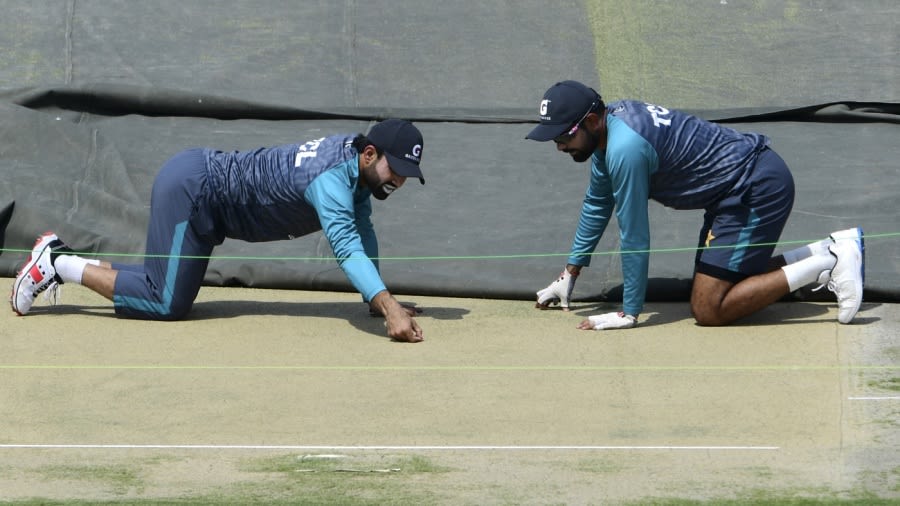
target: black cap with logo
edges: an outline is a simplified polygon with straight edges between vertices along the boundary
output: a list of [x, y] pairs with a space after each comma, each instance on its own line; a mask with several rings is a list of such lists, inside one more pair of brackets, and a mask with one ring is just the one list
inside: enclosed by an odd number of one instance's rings
[[555, 84], [546, 91], [540, 104], [540, 124], [529, 133], [525, 138], [540, 141], [549, 141], [568, 131], [591, 110], [601, 104], [601, 97], [595, 90], [577, 81], [567, 80]]
[[423, 138], [419, 130], [411, 122], [400, 119], [387, 119], [371, 127], [367, 137], [370, 142], [384, 152], [391, 168], [396, 174], [406, 177], [417, 177], [423, 185], [424, 178], [419, 166], [421, 159], [423, 144]]

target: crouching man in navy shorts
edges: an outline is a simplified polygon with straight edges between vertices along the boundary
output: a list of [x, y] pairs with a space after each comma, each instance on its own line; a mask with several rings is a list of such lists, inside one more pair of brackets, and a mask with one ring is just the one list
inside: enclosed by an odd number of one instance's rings
[[371, 311], [385, 316], [388, 335], [396, 340], [414, 342], [423, 340], [423, 332], [413, 317], [417, 310], [399, 304], [385, 287], [377, 266], [378, 244], [371, 220], [371, 195], [382, 201], [403, 185], [409, 176], [424, 180], [420, 167], [423, 139], [418, 129], [406, 120], [392, 119], [373, 125], [368, 134], [335, 135], [299, 144], [291, 144], [242, 152], [224, 152], [211, 149], [193, 149], [177, 154], [163, 166], [153, 185], [145, 262], [140, 265], [113, 264], [76, 257], [52, 231], [40, 236], [15, 282], [11, 295], [11, 306], [18, 315], [27, 315], [37, 294], [65, 282], [80, 283], [111, 300], [118, 315], [149, 320], [176, 320], [186, 317], [199, 291], [213, 249], [227, 238], [256, 242], [290, 239], [323, 230], [344, 273], [370, 306]]
[[578, 327], [584, 330], [633, 328], [643, 308], [647, 285], [650, 247], [648, 199], [676, 209], [705, 209], [705, 218], [700, 233], [690, 304], [697, 324], [708, 326], [726, 325], [758, 311], [803, 286], [818, 283], [837, 294], [839, 323], [851, 323], [862, 302], [864, 269], [863, 231], [858, 227], [832, 233], [829, 238], [773, 257], [773, 251], [790, 213], [794, 199], [794, 183], [788, 167], [763, 135], [739, 132], [675, 110], [638, 101], [624, 100], [606, 106], [597, 92], [577, 81], [561, 81], [547, 90], [540, 104], [540, 123], [525, 138], [551, 142], [578, 162], [591, 161], [591, 174], [568, 262], [560, 277], [536, 294], [539, 309], [558, 302], [566, 310], [577, 276], [589, 261], [614, 211], [619, 225], [624, 286], [622, 311], [588, 317]]

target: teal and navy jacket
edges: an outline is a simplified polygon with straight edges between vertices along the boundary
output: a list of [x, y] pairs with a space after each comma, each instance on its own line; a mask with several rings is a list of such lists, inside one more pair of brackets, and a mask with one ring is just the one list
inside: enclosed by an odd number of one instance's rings
[[596, 150], [592, 155], [590, 183], [585, 196], [568, 263], [586, 267], [614, 211], [620, 230], [620, 241], [624, 286], [623, 309], [626, 314], [637, 315], [642, 311], [646, 293], [649, 265], [650, 235], [648, 200], [652, 199], [674, 209], [709, 209], [730, 192], [745, 184], [759, 153], [769, 142], [767, 137], [753, 133], [743, 133], [682, 112], [642, 102], [626, 100], [609, 104], [606, 110], [608, 135], [606, 150]]
[[335, 135], [300, 144], [290, 144], [239, 152], [206, 151], [209, 180], [213, 188], [212, 197], [218, 220], [217, 228], [224, 232], [225, 237], [253, 242], [293, 239], [321, 230], [329, 242], [339, 265], [355, 288], [369, 301], [385, 287], [378, 270], [378, 243], [371, 220], [371, 191], [359, 185], [358, 152], [351, 146], [355, 135]]

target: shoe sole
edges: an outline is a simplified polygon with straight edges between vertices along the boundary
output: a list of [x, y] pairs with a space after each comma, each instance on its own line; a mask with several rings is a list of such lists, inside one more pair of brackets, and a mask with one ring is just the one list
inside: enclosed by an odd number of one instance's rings
[[857, 227], [858, 237], [856, 241], [860, 251], [861, 264], [860, 265], [860, 279], [861, 277], [859, 302], [857, 305], [852, 317], [846, 322], [840, 322], [847, 324], [851, 323], [858, 313], [860, 307], [863, 300], [863, 293], [865, 285], [865, 249], [864, 232], [861, 227]]
[[861, 276], [864, 288], [865, 284], [865, 247], [864, 232], [861, 227], [857, 227], [858, 232], [859, 236], [858, 242], [860, 247], [861, 257]]
[[[24, 316], [27, 312], [21, 312], [17, 306], [17, 299], [16, 295], [26, 278], [26, 273], [30, 274], [32, 279], [38, 284], [44, 280], [44, 275], [37, 267], [37, 260], [33, 260], [28, 262], [18, 274], [10, 296], [10, 301], [13, 311], [20, 316]], [[42, 255], [44, 250], [40, 251]]]

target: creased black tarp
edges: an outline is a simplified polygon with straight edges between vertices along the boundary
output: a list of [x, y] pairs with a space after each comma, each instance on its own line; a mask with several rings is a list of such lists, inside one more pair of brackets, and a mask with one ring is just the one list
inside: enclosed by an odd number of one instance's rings
[[[575, 78], [601, 88], [594, 58], [590, 2], [446, 2], [423, 9], [413, 2], [303, 2], [199, 2], [70, 2], [0, 2], [0, 41], [5, 49], [0, 62], [0, 225], [4, 224], [0, 272], [11, 277], [37, 234], [52, 228], [76, 249], [108, 259], [141, 261], [150, 185], [160, 165], [178, 150], [199, 145], [238, 150], [308, 139], [339, 132], [364, 132], [377, 119], [400, 115], [417, 121], [425, 137], [426, 186], [410, 185], [374, 208], [385, 279], [393, 292], [529, 299], [563, 267], [590, 169], [556, 152], [552, 145], [523, 140], [542, 91], [558, 79]], [[817, 239], [834, 230], [860, 224], [867, 230], [867, 300], [896, 300], [900, 294], [897, 193], [900, 179], [895, 71], [860, 62], [860, 72], [881, 83], [854, 95], [852, 79], [829, 83], [803, 103], [774, 106], [736, 96], [731, 103], [692, 103], [674, 90], [668, 104], [735, 127], [765, 133], [792, 168], [798, 189], [794, 212], [783, 236], [786, 248]], [[302, 289], [350, 289], [321, 234], [295, 240], [259, 245], [226, 240], [209, 267], [207, 283]], [[650, 300], [686, 299], [701, 212], [673, 211], [651, 203], [652, 246]], [[614, 222], [577, 287], [578, 298], [616, 298], [622, 282]], [[820, 6], [846, 16], [880, 16], [882, 29], [896, 31], [896, 4], [874, 2], [861, 14], [839, 2], [819, 2]], [[874, 39], [817, 43], [838, 62]]]

